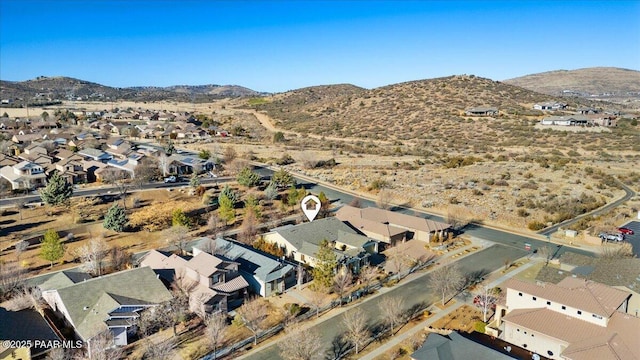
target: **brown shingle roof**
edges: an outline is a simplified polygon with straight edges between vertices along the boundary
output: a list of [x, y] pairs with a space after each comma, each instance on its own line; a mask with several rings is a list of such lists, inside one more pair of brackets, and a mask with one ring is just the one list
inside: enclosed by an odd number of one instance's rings
[[505, 287], [541, 297], [549, 300], [606, 317], [610, 317], [611, 315], [631, 294], [627, 292], [602, 284], [577, 278], [567, 277], [556, 285], [547, 283], [540, 285], [530, 283], [515, 279], [510, 279], [505, 283]]
[[375, 233], [387, 237], [391, 237], [406, 232], [406, 229], [401, 228], [380, 222], [365, 218], [363, 218], [362, 209], [346, 205], [337, 210], [336, 217], [342, 221], [347, 222], [352, 226], [362, 231]]

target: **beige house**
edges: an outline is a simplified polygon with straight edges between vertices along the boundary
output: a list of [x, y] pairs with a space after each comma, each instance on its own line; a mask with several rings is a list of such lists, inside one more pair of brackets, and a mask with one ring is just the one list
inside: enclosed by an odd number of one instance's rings
[[506, 290], [506, 303], [497, 306], [495, 325], [499, 331], [499, 338], [515, 345], [551, 359], [587, 360], [592, 359], [640, 359], [640, 343], [637, 338], [640, 333], [640, 319], [627, 313], [630, 293], [602, 284], [572, 277], [568, 277], [557, 284], [539, 283], [535, 284], [513, 279], [508, 280], [504, 286]]
[[438, 234], [445, 237], [451, 229], [451, 225], [446, 223], [439, 222], [419, 217], [372, 207], [362, 209], [345, 205], [336, 214], [337, 218], [350, 224], [354, 227], [368, 236], [383, 242], [393, 244], [397, 241], [403, 241], [407, 239], [414, 239], [429, 242], [434, 234]]
[[238, 272], [238, 263], [227, 260], [217, 255], [212, 255], [194, 248], [192, 257], [188, 260], [175, 254], [167, 255], [155, 250], [150, 251], [141, 259], [140, 267], [151, 267], [161, 278], [170, 283], [176, 280], [192, 284], [189, 302], [190, 309], [199, 314], [206, 314], [218, 312], [226, 312], [229, 308], [229, 302], [233, 300], [241, 302], [249, 285], [245, 279]]
[[7, 166], [0, 168], [0, 176], [4, 178], [10, 182], [13, 190], [30, 189], [46, 186], [46, 176], [43, 167], [35, 163], [27, 161], [24, 161], [12, 166]]

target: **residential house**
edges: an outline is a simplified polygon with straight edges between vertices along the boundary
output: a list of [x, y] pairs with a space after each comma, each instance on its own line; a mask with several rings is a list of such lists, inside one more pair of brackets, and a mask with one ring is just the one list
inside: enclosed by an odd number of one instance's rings
[[101, 172], [107, 168], [106, 164], [101, 162], [90, 160], [88, 161], [86, 160], [81, 161], [83, 169], [86, 171], [87, 177], [87, 182], [93, 182], [103, 180], [100, 176]]
[[542, 125], [549, 125], [570, 126], [585, 126], [594, 123], [585, 116], [575, 115], [569, 116], [551, 116], [543, 118], [541, 122]]
[[78, 184], [87, 182], [87, 172], [83, 169], [82, 159], [72, 158], [68, 158], [70, 159], [63, 160], [53, 164], [55, 170], [65, 178], [68, 183], [72, 184]]
[[91, 160], [100, 162], [105, 163], [114, 158], [110, 155], [101, 150], [92, 148], [87, 148], [80, 150], [77, 154], [81, 156], [86, 160]]
[[23, 161], [13, 166], [5, 166], [0, 169], [0, 175], [11, 183], [13, 190], [32, 189], [45, 186], [46, 184], [46, 176], [43, 167], [35, 163], [27, 161]]
[[498, 108], [492, 107], [473, 107], [475, 108], [470, 108], [465, 111], [466, 115], [471, 116], [497, 116], [499, 113]]
[[286, 255], [298, 262], [314, 267], [317, 262], [316, 255], [323, 240], [328, 241], [337, 258], [339, 263], [348, 267], [353, 271], [357, 273], [361, 267], [368, 263], [369, 256], [378, 252], [378, 242], [362, 235], [335, 217], [330, 217], [296, 225], [288, 225], [273, 229], [269, 232], [261, 235], [265, 241], [277, 244], [285, 250]]
[[607, 127], [616, 127], [617, 125], [617, 116], [608, 114], [604, 114], [606, 115], [587, 115], [587, 119], [588, 117], [595, 125]]
[[567, 105], [567, 104], [563, 103], [545, 102], [546, 103], [535, 104], [533, 105], [533, 109], [537, 110], [552, 111], [562, 110], [566, 109]]
[[368, 217], [364, 216], [362, 209], [346, 205], [340, 208], [336, 213], [335, 217], [371, 238], [387, 244], [394, 245], [398, 242], [403, 242], [407, 239], [408, 233], [407, 229], [399, 227]]
[[184, 174], [190, 174], [194, 172], [199, 173], [203, 171], [208, 171], [214, 168], [214, 163], [210, 160], [202, 159], [196, 156], [177, 154], [173, 153], [167, 160], [167, 167], [168, 173], [181, 175]]
[[124, 159], [132, 152], [132, 148], [131, 144], [127, 141], [121, 138], [112, 138], [107, 141], [107, 148], [104, 150], [108, 153], [112, 155], [116, 158]]
[[536, 278], [537, 281], [552, 283], [558, 283], [568, 276], [582, 278], [600, 283], [628, 292], [632, 295], [629, 300], [627, 312], [636, 316], [640, 316], [640, 259], [636, 258], [629, 258], [611, 259], [582, 255], [571, 252], [567, 252], [562, 254], [558, 260], [560, 268], [549, 266], [541, 268]]
[[[27, 309], [15, 311], [0, 306], [0, 340], [11, 340], [8, 342], [0, 341], [0, 360], [8, 359], [29, 359], [42, 357], [55, 347], [54, 343], [62, 340], [58, 334], [43, 317], [40, 313], [32, 309]], [[7, 347], [4, 345], [20, 344], [30, 342], [33, 346], [15, 347]]]
[[409, 356], [413, 360], [509, 360], [515, 358], [486, 346], [467, 338], [455, 331], [447, 335], [441, 335], [437, 333], [430, 333], [422, 346]]
[[45, 139], [43, 135], [39, 133], [26, 133], [22, 131], [19, 133], [14, 135], [11, 139], [14, 143], [19, 144], [29, 144], [34, 141], [39, 141]]
[[551, 359], [566, 359], [570, 360], [591, 359], [640, 359], [640, 344], [637, 340], [640, 333], [640, 318], [627, 314], [630, 293], [598, 283], [573, 277], [567, 277], [557, 284], [543, 283], [530, 283], [512, 278], [505, 282], [506, 302], [497, 306], [495, 323], [490, 326], [498, 329], [500, 338], [515, 345]]
[[22, 161], [20, 158], [13, 156], [0, 153], [0, 167], [8, 166], [12, 166], [17, 164], [21, 162]]
[[196, 284], [190, 295], [189, 304], [192, 311], [201, 314], [208, 314], [221, 311], [225, 312], [229, 310], [232, 300], [237, 307], [245, 296], [245, 289], [249, 287], [248, 283], [238, 272], [238, 263], [216, 255], [211, 255], [194, 247], [192, 256], [189, 260], [174, 254], [169, 255], [155, 250], [150, 251], [141, 259], [140, 266], [151, 268], [168, 283], [175, 281], [190, 281]]
[[[435, 234], [445, 237], [452, 230], [450, 224], [440, 222], [416, 216], [413, 216], [397, 212], [371, 207], [360, 209], [348, 206], [344, 206], [337, 212], [336, 217], [351, 224], [360, 231], [376, 239], [386, 238], [390, 241], [381, 240], [392, 244], [396, 240], [413, 239], [429, 242]], [[400, 233], [400, 229], [405, 229], [405, 234]]]
[[593, 114], [597, 114], [600, 113], [600, 110], [598, 109], [587, 107], [580, 107], [576, 109], [576, 112], [583, 115]]
[[249, 246], [221, 238], [214, 239], [204, 238], [205, 241], [213, 243], [214, 252], [239, 264], [239, 272], [244, 277], [253, 293], [258, 294], [263, 297], [284, 293], [284, 291], [296, 284], [296, 274], [294, 266], [283, 259], [279, 259], [269, 254], [264, 253]]
[[41, 285], [42, 297], [56, 313], [60, 314], [69, 325], [74, 328], [77, 337], [87, 344], [95, 337], [108, 329], [113, 334], [116, 345], [128, 345], [128, 335], [136, 331], [135, 323], [141, 312], [148, 308], [156, 306], [160, 303], [168, 301], [173, 297], [151, 268], [143, 267], [115, 273], [79, 282], [72, 281], [71, 285], [67, 280], [59, 284], [49, 281]]

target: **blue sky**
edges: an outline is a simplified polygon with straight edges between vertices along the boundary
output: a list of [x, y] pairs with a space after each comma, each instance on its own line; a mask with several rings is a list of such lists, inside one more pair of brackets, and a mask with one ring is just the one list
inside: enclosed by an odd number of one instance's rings
[[600, 66], [611, 66], [640, 70], [640, 1], [505, 1], [501, 2], [397, 1], [164, 1], [121, 0], [117, 1], [57, 1], [1, 0], [0, 5], [0, 80], [22, 81], [40, 76], [68, 76], [118, 87], [145, 85], [164, 86], [180, 84], [237, 84], [261, 91], [278, 92], [313, 85], [345, 83], [371, 88], [406, 81], [460, 74], [472, 74], [499, 80], [545, 71]]

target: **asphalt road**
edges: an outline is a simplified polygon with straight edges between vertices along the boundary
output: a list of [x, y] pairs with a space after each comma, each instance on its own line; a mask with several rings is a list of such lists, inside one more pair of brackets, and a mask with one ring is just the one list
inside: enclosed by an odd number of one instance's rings
[[[154, 182], [141, 185], [143, 186], [131, 185], [127, 187], [127, 194], [143, 190], [173, 188], [187, 186], [189, 185], [189, 181], [183, 181], [174, 183]], [[83, 189], [74, 189], [73, 197], [81, 197], [105, 195], [116, 195], [118, 191], [116, 186], [107, 186], [95, 187]], [[16, 201], [35, 202], [41, 201], [40, 196], [35, 194], [30, 195], [0, 199], [0, 207], [15, 205]], [[218, 178], [200, 178], [200, 182], [204, 184], [220, 182], [221, 183], [227, 182], [236, 179], [232, 177], [220, 177]]]
[[[402, 282], [384, 294], [359, 304], [357, 307], [370, 316], [370, 324], [377, 324], [381, 322], [379, 304], [385, 297], [400, 297], [404, 299], [406, 310], [416, 306], [421, 307], [439, 301], [439, 297], [433, 294], [428, 285], [430, 282], [429, 273], [420, 277], [409, 282]], [[502, 267], [505, 259], [515, 260], [528, 254], [523, 250], [501, 245], [494, 245], [490, 247], [461, 259], [458, 263], [464, 274], [487, 274]], [[340, 338], [345, 329], [343, 323], [344, 314], [340, 314], [315, 325], [313, 329], [319, 333], [325, 346], [323, 350], [326, 359], [335, 359], [340, 357], [348, 347], [341, 343]], [[275, 343], [271, 345], [243, 358], [245, 359], [256, 360], [281, 359], [279, 346]]]
[[543, 231], [538, 232], [539, 234], [547, 236], [557, 231], [561, 227], [565, 227], [574, 223], [585, 217], [590, 216], [595, 216], [610, 210], [618, 206], [632, 198], [636, 194], [633, 190], [621, 182], [619, 180], [618, 182], [622, 187], [625, 192], [625, 196], [618, 200], [608, 204], [596, 210], [565, 221], [542, 230]]
[[[594, 255], [592, 252], [585, 250], [547, 243], [546, 241], [535, 238], [519, 235], [478, 225], [469, 225], [464, 229], [464, 233], [471, 236], [492, 241], [503, 245], [520, 249], [524, 249], [526, 244], [530, 244], [532, 252], [545, 246], [549, 246], [556, 257], [568, 251], [590, 256]], [[313, 183], [297, 178], [298, 183], [314, 193], [324, 192], [327, 197], [334, 203], [338, 202], [343, 204], [347, 204], [351, 202], [355, 196], [337, 190]], [[392, 210], [412, 215], [419, 216], [437, 221], [445, 221], [442, 217], [399, 207], [397, 207]], [[262, 167], [256, 167], [256, 172], [265, 177], [269, 176], [273, 173], [270, 169]], [[361, 203], [364, 207], [371, 206], [376, 206], [375, 202], [360, 198]]]

